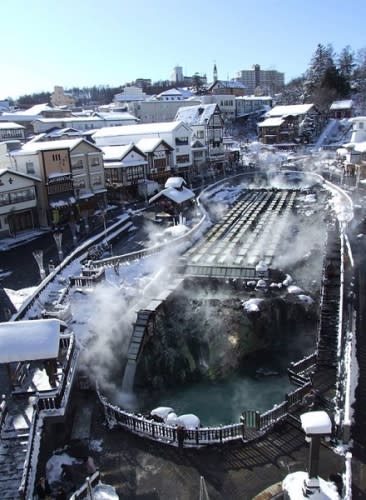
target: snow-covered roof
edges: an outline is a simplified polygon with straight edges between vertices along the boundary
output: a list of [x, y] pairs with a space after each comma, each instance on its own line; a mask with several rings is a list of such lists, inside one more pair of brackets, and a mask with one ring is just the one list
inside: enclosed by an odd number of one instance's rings
[[305, 114], [309, 112], [315, 104], [298, 104], [296, 105], [292, 105], [274, 106], [271, 110], [267, 112], [266, 116], [270, 117], [289, 116], [293, 116]]
[[176, 96], [183, 97], [182, 93], [181, 91], [176, 89], [177, 88], [174, 88], [164, 91], [157, 95], [158, 98], [169, 96], [170, 97]]
[[167, 133], [171, 132], [183, 124], [182, 122], [178, 121], [173, 121], [167, 122], [152, 123], [132, 125], [109, 127], [104, 127], [96, 131], [93, 135], [94, 138], [104, 137], [128, 135], [141, 135], [155, 133]]
[[40, 134], [40, 136], [51, 137], [55, 137], [55, 138], [59, 137], [63, 135], [70, 135], [81, 136], [82, 132], [81, 131], [71, 127], [67, 127], [65, 128], [56, 128], [44, 134]]
[[330, 109], [331, 110], [337, 110], [348, 109], [352, 108], [353, 104], [353, 101], [351, 100], [341, 100], [339, 101], [335, 101], [331, 104]]
[[43, 112], [44, 111], [55, 111], [55, 109], [51, 107], [46, 103], [42, 103], [44, 104], [38, 104], [31, 107], [24, 111], [20, 111], [19, 113], [23, 115], [37, 115]]
[[117, 120], [121, 121], [126, 120], [133, 120], [138, 121], [138, 119], [133, 115], [127, 112], [101, 112], [97, 111], [93, 116], [97, 116], [107, 121], [112, 121]]
[[366, 152], [366, 142], [359, 142], [357, 143], [353, 143], [353, 150], [357, 152], [362, 153]]
[[211, 85], [210, 89], [216, 86], [220, 88], [237, 88], [246, 89], [246, 87], [242, 82], [238, 81], [231, 80], [227, 81], [222, 80], [218, 80]]
[[186, 185], [186, 180], [185, 182], [184, 178], [178, 176], [176, 177], [169, 177], [166, 182], [164, 187], [167, 188], [171, 187], [180, 189], [182, 186]]
[[332, 423], [328, 414], [324, 411], [311, 411], [313, 412], [308, 412], [301, 415], [300, 416], [302, 428], [304, 429], [305, 433], [309, 435], [314, 434], [318, 434], [323, 435], [330, 434], [332, 429]]
[[0, 363], [7, 363], [21, 361], [27, 361], [54, 358], [58, 357], [59, 348], [60, 326], [60, 321], [56, 319], [43, 319], [41, 320], [29, 320], [0, 323]]
[[277, 127], [283, 124], [284, 123], [284, 119], [280, 117], [274, 117], [272, 118], [268, 118], [261, 122], [257, 124], [259, 128], [266, 127]]
[[214, 113], [217, 107], [216, 103], [211, 104], [202, 104], [200, 105], [183, 107], [179, 108], [175, 117], [175, 120], [182, 121], [190, 126], [195, 125], [203, 125], [207, 124], [209, 120]]
[[94, 147], [97, 151], [100, 149], [96, 146], [88, 142], [83, 138], [76, 138], [74, 139], [68, 139], [55, 141], [33, 142], [28, 142], [22, 146], [21, 150], [15, 151], [13, 154], [17, 155], [33, 153], [36, 153], [40, 151], [47, 150], [68, 149], [72, 150], [78, 145], [83, 142], [87, 143]]
[[41, 180], [40, 178], [35, 176], [24, 173], [22, 172], [12, 170], [14, 169], [2, 168], [4, 169], [0, 169], [0, 176], [5, 175], [3, 174], [8, 173], [12, 175], [13, 176], [18, 176], [28, 178], [35, 181], [40, 182]]
[[107, 161], [120, 160], [134, 147], [133, 143], [129, 143], [129, 144], [118, 146], [104, 146], [100, 147], [103, 153], [103, 159]]
[[136, 142], [136, 146], [142, 151], [146, 153], [148, 153], [153, 152], [163, 141], [171, 150], [172, 148], [160, 138], [144, 138]]
[[181, 204], [186, 201], [195, 198], [194, 192], [184, 186], [181, 190], [172, 187], [168, 187], [161, 191], [151, 198], [149, 199], [149, 203], [153, 202], [162, 196], [164, 196], [174, 202], [174, 203]]
[[235, 97], [236, 100], [253, 101], [259, 101], [268, 100], [272, 101], [274, 99], [270, 96], [259, 96], [251, 95], [249, 96], [241, 96]]
[[12, 122], [0, 122], [0, 129], [25, 129], [25, 127], [16, 123]]

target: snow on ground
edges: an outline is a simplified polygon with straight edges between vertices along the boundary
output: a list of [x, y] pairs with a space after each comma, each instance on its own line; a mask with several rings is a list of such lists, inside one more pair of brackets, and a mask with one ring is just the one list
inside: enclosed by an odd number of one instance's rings
[[50, 484], [56, 483], [62, 481], [61, 472], [62, 474], [62, 465], [64, 464], [68, 465], [77, 464], [81, 464], [82, 461], [70, 456], [66, 453], [59, 454], [55, 454], [50, 457], [46, 464], [46, 476]]
[[259, 309], [259, 305], [263, 300], [264, 299], [257, 298], [253, 298], [242, 302], [243, 307], [246, 312], [259, 312], [260, 308]]
[[312, 298], [306, 295], [300, 294], [299, 293], [298, 297], [301, 301], [305, 303], [310, 305], [314, 302]]
[[5, 288], [4, 290], [10, 299], [17, 311], [19, 309], [21, 305], [25, 302], [25, 300], [33, 294], [37, 287], [29, 287], [19, 290], [14, 290]]
[[[308, 473], [300, 471], [287, 475], [282, 484], [283, 490], [287, 492], [289, 499], [294, 500], [305, 500], [310, 497], [304, 494], [303, 489], [304, 485], [304, 481], [308, 479]], [[340, 498], [336, 487], [334, 483], [325, 481], [321, 478], [319, 478], [319, 484], [320, 488], [319, 490], [310, 495], [311, 500], [339, 500]]]
[[111, 486], [103, 483], [99, 483], [94, 489], [93, 487], [93, 499], [96, 500], [117, 500], [120, 498], [119, 497], [114, 487]]
[[289, 285], [287, 289], [287, 292], [291, 294], [295, 294], [297, 295], [303, 293], [303, 289], [299, 287], [294, 285]]

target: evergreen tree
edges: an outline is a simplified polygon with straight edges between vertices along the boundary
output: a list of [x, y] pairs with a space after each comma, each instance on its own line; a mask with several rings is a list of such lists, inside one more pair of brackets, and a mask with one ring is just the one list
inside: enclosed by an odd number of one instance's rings
[[308, 69], [306, 73], [306, 79], [304, 83], [304, 97], [305, 101], [310, 102], [314, 99], [312, 99], [314, 93], [319, 87], [327, 69], [334, 64], [333, 58], [334, 54], [333, 47], [329, 44], [326, 46], [322, 44], [318, 44], [317, 48], [313, 56]]
[[305, 77], [301, 76], [292, 80], [286, 84], [283, 90], [276, 99], [276, 103], [279, 105], [289, 105], [301, 103], [303, 102], [304, 85]]
[[353, 51], [350, 46], [345, 46], [347, 47], [343, 48], [337, 59], [337, 65], [340, 75], [345, 78], [350, 85], [353, 78], [354, 70], [356, 65], [355, 60], [355, 55]]

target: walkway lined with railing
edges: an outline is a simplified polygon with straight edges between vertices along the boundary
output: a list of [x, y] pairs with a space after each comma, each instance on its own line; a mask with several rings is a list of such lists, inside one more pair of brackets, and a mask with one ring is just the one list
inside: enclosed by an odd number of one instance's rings
[[[312, 385], [308, 383], [286, 395], [284, 402], [263, 413], [256, 411], [244, 411], [239, 423], [213, 427], [204, 427], [186, 430], [185, 445], [193, 447], [222, 444], [240, 439], [244, 442], [251, 442], [266, 433], [289, 414], [303, 405], [304, 396]], [[172, 446], [178, 446], [177, 433], [176, 427], [154, 421], [139, 415], [125, 411], [119, 407], [110, 403], [98, 390], [98, 396], [104, 408], [105, 417], [109, 428], [121, 427], [147, 439], [159, 441]]]

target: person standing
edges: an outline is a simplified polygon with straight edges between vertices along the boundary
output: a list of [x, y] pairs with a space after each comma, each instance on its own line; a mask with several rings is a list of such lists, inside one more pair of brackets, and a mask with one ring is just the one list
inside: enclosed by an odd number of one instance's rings
[[177, 435], [178, 447], [181, 449], [183, 449], [184, 445], [184, 441], [186, 436], [186, 432], [184, 427], [180, 425], [177, 428]]

